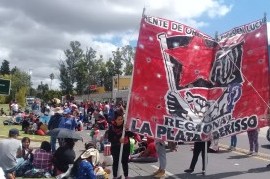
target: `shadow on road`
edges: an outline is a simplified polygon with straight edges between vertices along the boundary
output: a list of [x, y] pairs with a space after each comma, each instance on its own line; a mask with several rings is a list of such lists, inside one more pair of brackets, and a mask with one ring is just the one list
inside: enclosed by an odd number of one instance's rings
[[245, 159], [253, 156], [245, 155], [233, 155], [235, 156], [230, 156], [226, 159]]
[[[152, 176], [137, 176], [135, 177], [131, 177], [129, 178], [136, 179], [152, 179], [154, 177]], [[168, 178], [167, 176], [166, 178]]]
[[261, 147], [266, 149], [270, 149], [270, 144], [268, 145], [269, 144], [265, 145], [261, 145]]
[[244, 170], [244, 172], [238, 171], [240, 172], [229, 172], [216, 174], [208, 175], [202, 175], [202, 173], [197, 173], [189, 174], [183, 173], [185, 174], [178, 174], [174, 176], [177, 176], [178, 178], [185, 179], [197, 179], [201, 178], [208, 179], [215, 179], [228, 178], [233, 176], [240, 175], [246, 173]]
[[259, 173], [266, 172], [270, 172], [270, 168], [269, 168], [265, 166], [265, 167], [256, 168], [252, 169], [250, 169], [246, 172], [251, 173]]

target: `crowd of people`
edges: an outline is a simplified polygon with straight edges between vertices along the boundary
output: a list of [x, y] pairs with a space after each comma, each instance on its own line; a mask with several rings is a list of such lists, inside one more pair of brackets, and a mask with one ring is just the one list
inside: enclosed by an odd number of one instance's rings
[[[44, 121], [39, 119], [38, 109], [38, 103], [35, 103], [32, 112], [22, 115], [22, 131], [26, 133], [45, 135], [47, 131], [51, 131], [57, 128], [63, 128], [75, 131], [80, 131], [86, 129], [90, 129], [91, 142], [86, 145], [84, 151], [78, 156], [75, 155], [74, 147], [76, 140], [70, 138], [60, 139], [54, 136], [50, 136], [50, 142], [44, 140], [38, 149], [31, 148], [31, 143], [30, 138], [24, 137], [20, 142], [17, 138], [19, 135], [19, 130], [14, 128], [9, 131], [9, 138], [5, 139], [0, 142], [0, 166], [3, 170], [7, 178], [13, 179], [17, 176], [36, 177], [53, 176], [68, 175], [78, 179], [95, 178], [106, 178], [111, 171], [103, 165], [99, 160], [99, 152], [105, 150], [107, 144], [110, 144], [109, 154], [112, 158], [112, 173], [114, 178], [118, 178], [118, 172], [119, 164], [122, 163], [123, 173], [125, 178], [129, 178], [129, 171], [128, 162], [142, 162], [146, 163], [159, 162], [159, 169], [153, 173], [153, 177], [159, 178], [166, 176], [166, 167], [167, 163], [166, 154], [166, 147], [173, 151], [178, 151], [177, 142], [168, 142], [167, 146], [164, 141], [143, 136], [137, 134], [127, 130], [124, 125], [124, 107], [122, 103], [116, 104], [107, 102], [101, 103], [97, 102], [77, 103], [66, 103], [62, 105], [54, 105], [44, 110], [51, 119]], [[202, 172], [205, 172], [205, 142], [194, 142], [193, 155], [190, 167], [184, 171], [188, 173], [193, 172], [200, 154], [202, 155]], [[250, 151], [247, 155], [257, 155], [258, 151], [258, 130], [248, 131], [248, 136], [250, 144]], [[237, 145], [237, 135], [231, 136], [231, 145], [229, 150], [235, 150]], [[12, 113], [15, 117], [20, 112], [16, 111], [17, 107], [12, 107]], [[207, 147], [208, 151], [214, 150], [210, 148], [211, 142], [208, 142]], [[106, 131], [102, 137], [100, 134], [100, 130]], [[122, 144], [123, 146], [122, 154], [119, 159]], [[218, 143], [212, 141], [218, 147]], [[38, 132], [40, 129], [44, 133]], [[218, 149], [213, 151], [218, 152]], [[57, 147], [57, 140], [59, 144]], [[134, 147], [135, 143], [137, 147]]]
[[[46, 141], [43, 141], [38, 149], [34, 149], [30, 147], [30, 138], [25, 137], [20, 141], [18, 140], [19, 130], [15, 128], [9, 131], [9, 138], [5, 139], [0, 142], [0, 149], [2, 152], [0, 156], [1, 161], [0, 166], [7, 178], [15, 178], [16, 176], [37, 177], [41, 177], [56, 176], [64, 174], [70, 170], [70, 165], [72, 165], [73, 171], [70, 175], [77, 176], [76, 178], [88, 178], [93, 174], [84, 176], [79, 173], [84, 173], [90, 169], [95, 175], [98, 174], [106, 175], [109, 170], [99, 167], [100, 164], [91, 161], [93, 158], [97, 158], [96, 154], [98, 151], [95, 145], [91, 148], [88, 147], [83, 154], [76, 158], [74, 147], [76, 140], [69, 138], [60, 139], [54, 136], [50, 136], [50, 142]], [[22, 127], [22, 132], [30, 134], [46, 135], [47, 132], [57, 128], [62, 128], [74, 131], [80, 131], [84, 129], [84, 124], [91, 127], [97, 126], [97, 128], [109, 130], [109, 126], [111, 126], [117, 114], [124, 115], [124, 108], [122, 104], [114, 105], [108, 105], [108, 102], [102, 103], [95, 102], [75, 104], [75, 103], [68, 102], [62, 105], [60, 104], [55, 104], [52, 106], [46, 107], [43, 112], [41, 106], [37, 100], [31, 107], [32, 111], [21, 111], [16, 101], [13, 101], [10, 106], [12, 118], [20, 117], [20, 123]], [[41, 117], [46, 115], [50, 118], [44, 121]], [[94, 170], [93, 170], [85, 165], [90, 163]], [[43, 133], [37, 132], [41, 129]], [[94, 171], [97, 167], [99, 171]], [[57, 139], [59, 144], [57, 147]]]

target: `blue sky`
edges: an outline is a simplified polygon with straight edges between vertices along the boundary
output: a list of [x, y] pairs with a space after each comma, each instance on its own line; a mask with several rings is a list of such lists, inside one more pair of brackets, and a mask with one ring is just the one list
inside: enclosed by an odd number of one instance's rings
[[27, 72], [32, 71], [31, 79], [35, 87], [42, 82], [44, 84], [51, 84], [49, 74], [54, 73], [56, 78], [52, 82], [52, 89], [59, 89], [59, 60], [66, 60], [63, 51], [69, 48], [70, 41], [79, 41], [83, 50], [91, 47], [106, 59], [113, 56], [111, 52], [120, 47], [131, 44], [136, 45], [142, 12], [144, 7], [146, 8], [146, 15], [155, 16], [179, 22], [188, 25], [201, 31], [213, 37], [216, 31], [220, 34], [238, 26], [249, 23], [258, 19], [262, 18], [264, 13], [267, 13], [270, 19], [270, 0], [160, 0], [58, 0], [51, 1], [45, 0], [29, 0], [25, 1], [19, 0], [0, 0], [0, 64], [3, 59], [9, 60], [11, 67], [17, 66]]
[[[210, 26], [198, 28], [202, 31], [212, 36], [215, 34], [215, 31], [219, 32], [217, 33], [222, 33], [235, 27], [246, 24], [248, 23], [264, 17], [264, 13], [266, 13], [267, 17], [269, 23], [270, 21], [270, 1], [266, 0], [256, 0], [258, 1], [252, 0], [225, 0], [226, 4], [232, 4], [232, 7], [230, 11], [224, 16], [218, 18], [210, 19], [209, 20], [209, 25]], [[200, 17], [201, 20], [206, 17]]]

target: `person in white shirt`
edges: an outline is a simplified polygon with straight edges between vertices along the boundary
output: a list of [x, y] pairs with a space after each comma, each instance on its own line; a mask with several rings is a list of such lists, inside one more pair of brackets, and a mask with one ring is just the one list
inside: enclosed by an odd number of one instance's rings
[[16, 101], [15, 101], [11, 104], [12, 114], [13, 116], [18, 113], [19, 107]]
[[0, 143], [0, 166], [3, 170], [6, 176], [6, 178], [10, 179], [14, 179], [15, 177], [15, 172], [17, 168], [21, 163], [24, 160], [20, 161], [16, 159], [23, 157], [22, 156], [22, 146], [21, 141], [17, 140], [18, 134], [19, 136], [19, 130], [14, 128], [9, 130], [9, 138], [1, 140]]

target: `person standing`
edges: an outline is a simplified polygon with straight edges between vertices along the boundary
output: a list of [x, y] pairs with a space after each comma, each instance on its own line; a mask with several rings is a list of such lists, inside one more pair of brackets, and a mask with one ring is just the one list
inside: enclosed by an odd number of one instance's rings
[[[59, 125], [61, 120], [63, 111], [62, 110], [60, 107], [56, 107], [54, 110], [54, 115], [52, 115], [49, 121], [48, 126], [48, 130], [52, 130], [56, 128], [58, 128]], [[50, 139], [51, 148], [53, 153], [55, 152], [56, 148], [56, 141], [57, 139], [55, 137], [51, 136]]]
[[58, 127], [60, 128], [64, 128], [72, 130], [76, 130], [75, 129], [77, 126], [77, 122], [75, 118], [73, 118], [75, 117], [71, 115], [71, 110], [67, 108], [68, 109], [65, 109], [63, 113], [63, 117], [62, 117]]
[[[205, 142], [199, 141], [198, 141], [194, 142], [193, 156], [192, 159], [189, 169], [184, 170], [184, 172], [189, 173], [193, 173], [194, 170], [197, 162], [198, 160], [199, 155], [201, 152], [202, 160], [202, 173], [205, 174], [205, 151], [206, 153], [205, 148]], [[207, 148], [208, 150], [211, 144], [211, 142], [209, 141], [207, 141]]]
[[164, 141], [162, 140], [156, 139], [155, 144], [158, 157], [159, 163], [159, 169], [153, 173], [153, 175], [155, 178], [159, 178], [164, 177], [166, 176], [165, 171], [167, 162], [166, 157], [166, 146]]
[[120, 152], [121, 143], [123, 143], [122, 160], [121, 159], [124, 174], [125, 178], [128, 178], [128, 164], [130, 152], [130, 143], [129, 139], [130, 137], [134, 137], [135, 135], [133, 132], [129, 131], [125, 131], [125, 138], [121, 138], [122, 136], [123, 129], [124, 125], [123, 113], [121, 112], [116, 111], [115, 114], [115, 118], [112, 124], [109, 128], [108, 133], [108, 140], [111, 144], [111, 152], [113, 159], [113, 167], [112, 165], [113, 171], [113, 177], [115, 178], [117, 177], [118, 167]]
[[110, 106], [108, 102], [109, 101], [105, 101], [105, 103], [103, 109], [103, 114], [106, 119], [107, 122], [109, 122], [108, 118], [109, 116], [108, 117], [109, 113]]
[[231, 136], [231, 141], [229, 150], [235, 150], [236, 148], [237, 142], [237, 138], [236, 134]]
[[9, 130], [9, 137], [8, 139], [4, 139], [1, 141], [0, 142], [0, 166], [3, 170], [5, 173], [7, 179], [14, 179], [15, 177], [15, 172], [17, 168], [21, 163], [17, 160], [15, 159], [23, 157], [22, 156], [22, 146], [21, 141], [17, 140], [17, 138], [19, 135], [19, 130], [14, 128]]
[[258, 155], [258, 147], [259, 149], [258, 139], [259, 129], [255, 129], [247, 131], [249, 142], [250, 147], [250, 151], [249, 151], [248, 155]]
[[12, 116], [14, 116], [18, 113], [19, 109], [19, 106], [15, 100], [14, 100], [12, 104], [11, 105], [12, 112]]

